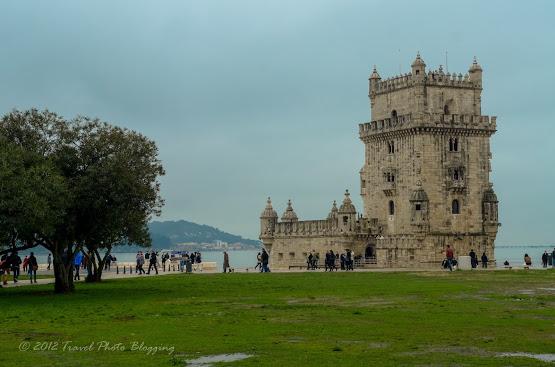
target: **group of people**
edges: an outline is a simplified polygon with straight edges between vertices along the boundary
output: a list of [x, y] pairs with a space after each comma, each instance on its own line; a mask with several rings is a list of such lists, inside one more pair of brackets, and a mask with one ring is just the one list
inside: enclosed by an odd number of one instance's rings
[[[452, 248], [448, 244], [445, 251], [446, 257], [442, 264], [443, 267], [452, 271], [457, 262], [454, 257], [454, 253]], [[555, 269], [555, 247], [550, 255], [546, 250], [542, 255], [541, 259], [543, 268], [547, 268], [549, 264], [549, 259], [551, 254], [551, 266]], [[478, 268], [479, 261], [476, 253], [472, 248], [469, 254], [471, 261], [471, 268]], [[524, 268], [529, 269], [532, 265], [532, 259], [527, 252], [524, 256]], [[487, 268], [489, 260], [485, 252], [484, 251], [481, 257], [482, 268]], [[505, 268], [511, 268], [509, 261], [506, 259], [503, 264]]]
[[[325, 271], [337, 271], [338, 269], [337, 265], [339, 264], [341, 270], [354, 270], [354, 257], [353, 252], [348, 248], [344, 253], [340, 254], [338, 253], [334, 253], [332, 249], [326, 252], [324, 262], [324, 267]], [[307, 256], [307, 270], [316, 270], [319, 266], [319, 254], [312, 252]]]
[[[259, 272], [270, 272], [270, 269], [268, 265], [269, 261], [269, 255], [265, 249], [261, 250], [263, 251], [257, 254], [257, 263], [255, 267], [255, 269], [259, 269]], [[225, 273], [225, 269], [224, 267], [224, 271]]]
[[24, 273], [28, 274], [31, 283], [37, 283], [37, 278], [38, 262], [33, 252], [32, 252], [22, 260], [16, 251], [14, 251], [9, 255], [5, 254], [0, 257], [0, 274], [2, 285], [7, 285], [10, 272], [13, 276], [13, 280], [14, 284], [17, 283], [20, 273], [20, 268], [22, 265]]
[[[479, 261], [477, 255], [472, 248], [471, 251], [470, 250], [469, 255], [471, 259], [471, 267], [473, 268], [477, 268], [479, 263]], [[484, 251], [481, 257], [482, 267], [483, 268], [487, 268], [488, 266], [488, 262], [489, 260], [485, 252]]]

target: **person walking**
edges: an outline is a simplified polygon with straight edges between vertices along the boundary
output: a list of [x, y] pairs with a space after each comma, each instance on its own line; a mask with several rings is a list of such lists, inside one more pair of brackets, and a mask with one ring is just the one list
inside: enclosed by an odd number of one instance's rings
[[27, 273], [28, 268], [29, 256], [26, 255], [23, 260], [22, 264], [23, 272], [26, 273]]
[[261, 272], [262, 266], [261, 257], [261, 253], [259, 252], [257, 255], [257, 263], [254, 269], [256, 270], [258, 268]]
[[80, 268], [83, 262], [83, 254], [80, 250], [75, 256], [74, 261], [74, 280], [80, 280]]
[[228, 270], [228, 268], [230, 273], [231, 271], [229, 261], [229, 256], [227, 252], [225, 251], [222, 253], [224, 254], [223, 265], [223, 273], [226, 273]]
[[450, 271], [453, 271], [453, 267], [454, 253], [453, 249], [448, 244], [445, 252], [446, 258], [446, 264]]
[[141, 250], [139, 253], [138, 268], [139, 266], [139, 275], [144, 274], [145, 274], [144, 267], [145, 260], [145, 256], [143, 252]]
[[13, 252], [11, 256], [9, 261], [10, 263], [10, 267], [13, 274], [13, 282], [16, 283], [18, 282], [18, 278], [20, 273], [20, 266], [22, 262], [21, 258], [19, 257], [17, 252]]
[[28, 261], [28, 272], [31, 284], [32, 284], [34, 280], [35, 285], [37, 282], [37, 277], [38, 263], [36, 257], [35, 257], [33, 252], [31, 252]]
[[543, 268], [547, 268], [548, 259], [548, 255], [547, 251], [544, 251], [543, 255], [542, 253], [542, 262]]
[[471, 259], [471, 268], [473, 268], [473, 269], [477, 267], [477, 256], [473, 249], [472, 248], [469, 254], [469, 255]]
[[8, 283], [8, 271], [9, 267], [8, 256], [5, 254], [0, 257], [0, 278], [1, 276], [2, 285], [7, 285]]
[[270, 270], [268, 266], [269, 258], [269, 256], [265, 249], [263, 249], [262, 252], [261, 256], [262, 258], [262, 266], [263, 272], [270, 272]]
[[50, 270], [51, 268], [52, 261], [52, 257], [50, 253], [49, 252], [47, 259], [47, 270]]
[[149, 266], [148, 270], [146, 274], [149, 275], [152, 268], [154, 267], [156, 274], [157, 275], [158, 275], [157, 262], [157, 255], [154, 251], [151, 251], [149, 258]]
[[488, 258], [485, 252], [484, 251], [481, 257], [482, 267], [483, 268], [487, 268], [488, 264]]
[[555, 249], [554, 247], [552, 254], [552, 268], [555, 269]]
[[354, 270], [353, 262], [352, 253], [350, 249], [347, 250], [346, 260], [347, 270]]

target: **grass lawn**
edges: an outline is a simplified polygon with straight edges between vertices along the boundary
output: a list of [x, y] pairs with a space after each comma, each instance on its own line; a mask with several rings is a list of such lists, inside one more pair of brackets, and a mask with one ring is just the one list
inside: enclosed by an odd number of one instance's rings
[[[74, 295], [53, 295], [53, 285], [0, 289], [1, 328], [3, 337], [0, 346], [0, 366], [185, 366], [185, 360], [213, 354], [244, 352], [253, 356], [244, 360], [219, 366], [398, 366], [406, 365], [439, 366], [553, 366], [553, 364], [523, 357], [496, 357], [496, 353], [509, 352], [555, 353], [555, 271], [521, 271], [398, 273], [298, 273], [189, 275], [185, 274], [106, 281], [101, 284], [78, 284]], [[163, 346], [176, 348], [170, 356], [166, 350], [150, 353], [130, 350], [134, 341], [146, 347]], [[108, 351], [102, 341], [110, 342], [111, 347], [121, 342], [125, 351]], [[21, 345], [31, 350], [18, 351]], [[86, 350], [68, 350], [77, 346]]]

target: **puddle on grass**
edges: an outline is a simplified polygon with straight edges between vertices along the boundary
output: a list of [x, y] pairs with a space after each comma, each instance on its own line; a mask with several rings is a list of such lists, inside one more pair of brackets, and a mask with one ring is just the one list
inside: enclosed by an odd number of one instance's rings
[[248, 354], [242, 353], [234, 353], [232, 354], [224, 354], [204, 356], [199, 358], [194, 359], [185, 361], [187, 367], [208, 367], [213, 366], [213, 363], [222, 363], [239, 361], [253, 356]]
[[500, 353], [496, 355], [499, 357], [526, 357], [536, 359], [545, 362], [555, 362], [555, 354], [539, 354], [520, 352], [512, 352], [510, 353]]

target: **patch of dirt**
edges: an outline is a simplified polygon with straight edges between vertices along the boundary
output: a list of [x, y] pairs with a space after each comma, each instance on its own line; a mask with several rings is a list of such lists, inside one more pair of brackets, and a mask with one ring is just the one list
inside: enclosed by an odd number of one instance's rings
[[286, 300], [287, 304], [292, 305], [306, 305], [329, 306], [356, 307], [385, 307], [394, 305], [394, 302], [382, 299], [375, 298], [371, 299], [354, 299], [335, 297], [316, 297], [312, 298], [290, 298]]

